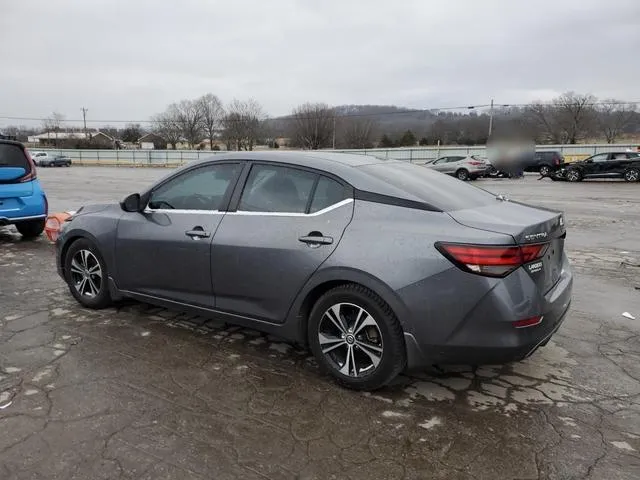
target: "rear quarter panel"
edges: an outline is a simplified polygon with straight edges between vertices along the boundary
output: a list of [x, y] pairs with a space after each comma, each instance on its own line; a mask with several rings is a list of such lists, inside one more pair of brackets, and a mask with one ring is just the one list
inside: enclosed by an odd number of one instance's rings
[[434, 245], [438, 241], [492, 243], [497, 244], [512, 243], [513, 239], [508, 236], [469, 228], [458, 224], [446, 213], [432, 212], [362, 201], [358, 200], [355, 204], [353, 220], [347, 228], [337, 249], [321, 267], [303, 290], [307, 292], [323, 281], [344, 280], [360, 283], [374, 291], [386, 301], [395, 312], [406, 332], [412, 332], [417, 322], [437, 328], [437, 321], [446, 321], [446, 317], [461, 317], [497, 284], [496, 280], [464, 273], [438, 252]]

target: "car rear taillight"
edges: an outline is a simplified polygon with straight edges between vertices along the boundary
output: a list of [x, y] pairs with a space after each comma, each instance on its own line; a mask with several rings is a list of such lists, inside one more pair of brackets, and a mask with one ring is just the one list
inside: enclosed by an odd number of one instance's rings
[[21, 177], [18, 181], [20, 183], [25, 183], [36, 179], [37, 177], [36, 167], [34, 162], [29, 152], [25, 148], [24, 153], [30, 166], [30, 170], [25, 176]]
[[509, 246], [475, 245], [442, 243], [438, 242], [435, 246], [441, 253], [459, 267], [472, 273], [493, 277], [504, 277], [524, 264], [535, 260], [543, 256], [549, 244], [540, 244], [520, 246]]
[[558, 166], [561, 163], [560, 158], [559, 156], [554, 156], [554, 165]]
[[469, 161], [468, 163], [471, 165], [477, 166], [484, 165], [484, 162], [478, 161]]
[[535, 316], [537, 317], [533, 317], [525, 319], [512, 322], [512, 325], [516, 328], [524, 328], [533, 326], [538, 325], [542, 322], [543, 318], [543, 316]]

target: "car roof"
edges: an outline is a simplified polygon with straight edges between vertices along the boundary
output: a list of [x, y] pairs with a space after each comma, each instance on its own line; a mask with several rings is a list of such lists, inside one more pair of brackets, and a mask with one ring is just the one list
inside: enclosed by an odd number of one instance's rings
[[23, 144], [20, 142], [12, 140], [4, 139], [0, 139], [0, 143], [13, 145], [18, 146], [24, 149], [25, 148]]
[[[337, 176], [359, 190], [415, 201], [423, 201], [423, 199], [387, 182], [380, 178], [379, 172], [371, 171], [369, 167], [399, 165], [410, 165], [409, 162], [396, 160], [384, 160], [372, 156], [322, 151], [306, 151], [284, 152], [258, 151], [256, 152], [235, 152], [216, 154], [210, 157], [188, 164], [187, 168], [202, 164], [234, 160], [239, 161], [255, 161], [285, 164], [316, 169]], [[430, 170], [422, 166], [412, 165], [418, 169]], [[434, 171], [432, 175], [441, 175]]]

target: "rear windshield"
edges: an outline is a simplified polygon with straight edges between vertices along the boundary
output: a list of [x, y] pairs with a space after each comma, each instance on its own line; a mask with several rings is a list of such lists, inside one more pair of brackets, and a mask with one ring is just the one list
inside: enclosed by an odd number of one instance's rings
[[445, 212], [459, 210], [488, 205], [496, 202], [495, 195], [486, 191], [447, 175], [436, 172], [427, 167], [406, 163], [390, 162], [366, 165], [359, 168], [365, 171], [372, 176], [401, 190]]
[[29, 163], [22, 148], [18, 145], [4, 143], [0, 143], [0, 167], [21, 167], [28, 171], [30, 171]]

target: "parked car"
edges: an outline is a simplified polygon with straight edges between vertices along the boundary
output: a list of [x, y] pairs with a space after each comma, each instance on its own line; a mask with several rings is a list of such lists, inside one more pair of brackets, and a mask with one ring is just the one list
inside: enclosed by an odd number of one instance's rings
[[36, 166], [41, 166], [41, 162], [49, 160], [53, 158], [53, 157], [50, 153], [46, 152], [30, 152], [31, 157], [33, 160]]
[[56, 155], [45, 160], [40, 160], [40, 166], [47, 167], [69, 167], [72, 165], [72, 161], [70, 157], [62, 155]]
[[29, 154], [23, 145], [16, 141], [0, 140], [0, 226], [14, 225], [23, 237], [32, 238], [39, 236], [44, 230], [47, 215], [48, 205], [46, 196], [39, 183], [35, 165]]
[[454, 176], [460, 180], [474, 180], [479, 177], [484, 176], [488, 168], [488, 164], [485, 159], [474, 155], [469, 156], [449, 156], [441, 157], [430, 163], [425, 164], [426, 167], [444, 173]]
[[640, 180], [640, 152], [609, 152], [594, 155], [584, 160], [561, 165], [554, 179], [566, 180], [572, 182], [580, 181], [584, 179], [597, 178], [623, 178], [629, 182], [635, 182]]
[[565, 163], [564, 157], [560, 151], [538, 151], [534, 154], [532, 163], [525, 165], [524, 171], [529, 172], [539, 172], [541, 176], [547, 176], [559, 169], [561, 165]]
[[57, 241], [57, 269], [77, 301], [87, 308], [104, 308], [124, 296], [261, 330], [309, 346], [320, 364], [341, 384], [354, 389], [374, 389], [389, 383], [400, 371], [436, 364], [478, 364], [514, 361], [527, 357], [550, 338], [559, 327], [570, 305], [573, 277], [564, 251], [565, 225], [562, 213], [518, 204], [418, 165], [329, 152], [245, 152], [224, 154], [181, 167], [143, 192], [130, 194], [119, 204], [85, 205], [64, 224]]

